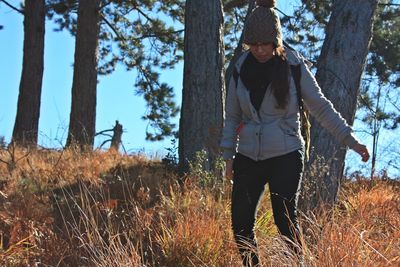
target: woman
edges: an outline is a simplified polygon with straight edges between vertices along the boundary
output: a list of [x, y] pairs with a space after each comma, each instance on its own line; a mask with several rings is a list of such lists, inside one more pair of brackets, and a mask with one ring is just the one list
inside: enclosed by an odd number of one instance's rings
[[249, 249], [249, 244], [257, 247], [253, 230], [258, 202], [263, 192], [265, 184], [269, 183], [274, 220], [281, 234], [294, 241], [298, 228], [296, 212], [299, 189], [303, 170], [304, 152], [304, 141], [300, 133], [299, 108], [295, 84], [290, 69], [290, 65], [300, 65], [301, 73], [300, 87], [303, 100], [311, 114], [341, 142], [361, 155], [364, 162], [370, 157], [367, 148], [356, 140], [351, 129], [333, 107], [330, 101], [324, 97], [315, 79], [301, 57], [292, 51], [283, 47], [281, 30], [279, 18], [273, 9], [275, 1], [258, 0], [257, 5], [246, 22], [244, 30], [244, 43], [250, 48], [236, 61], [235, 68], [240, 77], [231, 79], [229, 87], [226, 108], [226, 116], [221, 145], [226, 163], [226, 177], [233, 177], [232, 204], [232, 228], [245, 266], [257, 266], [259, 261], [254, 249]]

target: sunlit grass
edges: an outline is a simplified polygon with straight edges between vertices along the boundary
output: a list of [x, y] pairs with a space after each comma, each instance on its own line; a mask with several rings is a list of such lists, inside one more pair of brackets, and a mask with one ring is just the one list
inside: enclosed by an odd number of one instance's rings
[[[209, 175], [197, 170], [194, 176], [188, 175], [185, 180], [178, 183], [177, 176], [159, 162], [149, 161], [142, 157], [122, 155], [114, 152], [100, 152], [80, 153], [74, 150], [59, 151], [41, 150], [28, 151], [16, 148], [13, 152], [0, 150], [0, 266], [33, 266], [37, 264], [47, 266], [184, 266], [242, 266], [232, 235], [230, 217], [230, 183], [204, 181], [202, 175], [209, 179]], [[301, 260], [305, 266], [400, 266], [400, 182], [376, 180], [372, 181], [362, 179], [355, 182], [348, 181], [343, 184], [338, 204], [332, 209], [301, 216], [302, 233], [299, 240], [302, 252], [301, 256], [293, 254], [277, 233], [267, 192], [260, 206], [256, 226], [260, 257], [263, 266], [298, 266]]]

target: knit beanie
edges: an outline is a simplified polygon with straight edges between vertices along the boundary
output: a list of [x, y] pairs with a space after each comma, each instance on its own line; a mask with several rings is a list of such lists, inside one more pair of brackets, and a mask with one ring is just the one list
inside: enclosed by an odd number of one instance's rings
[[257, 0], [256, 2], [257, 6], [252, 12], [249, 16], [245, 24], [244, 31], [244, 43], [247, 44], [264, 43], [268, 43], [272, 42], [277, 46], [282, 46], [282, 35], [280, 21], [279, 17], [276, 13], [274, 9], [276, 2], [275, 0]]

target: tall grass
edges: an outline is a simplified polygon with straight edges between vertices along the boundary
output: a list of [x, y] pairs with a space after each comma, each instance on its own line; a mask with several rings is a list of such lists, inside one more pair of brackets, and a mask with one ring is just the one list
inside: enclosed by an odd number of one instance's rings
[[[29, 151], [16, 148], [13, 152], [0, 150], [0, 266], [219, 266], [242, 266], [232, 235], [230, 217], [230, 183], [210, 181], [212, 174], [196, 169], [191, 171], [184, 182], [178, 184], [176, 175], [160, 163], [135, 156], [120, 155], [114, 152], [102, 152], [80, 153], [74, 150], [59, 151], [39, 150]], [[273, 221], [271, 206], [268, 197], [264, 198], [259, 211], [256, 226], [260, 257], [263, 266], [300, 266], [300, 261], [305, 266], [400, 266], [400, 182], [362, 179], [358, 181], [348, 181], [343, 184], [339, 203], [332, 209], [322, 209], [315, 213], [301, 216], [302, 233], [299, 238], [299, 247], [302, 251], [301, 256], [293, 253], [279, 235]]]
[[302, 252], [301, 256], [291, 253], [285, 242], [275, 236], [268, 236], [259, 232], [260, 253], [265, 266], [299, 266], [300, 261], [305, 266], [319, 267], [348, 266], [400, 266], [400, 194], [400, 184], [396, 182], [362, 180], [358, 182], [352, 182], [348, 181], [344, 184], [340, 193], [340, 202], [332, 209], [320, 209], [317, 214], [302, 215], [300, 221], [302, 232], [299, 238], [299, 245]]

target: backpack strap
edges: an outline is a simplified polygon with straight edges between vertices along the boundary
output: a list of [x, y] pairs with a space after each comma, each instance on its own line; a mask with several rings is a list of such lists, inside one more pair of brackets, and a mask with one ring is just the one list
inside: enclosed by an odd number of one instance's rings
[[244, 62], [242, 61], [246, 58], [242, 58], [245, 53], [248, 53], [245, 51], [240, 51], [235, 60], [235, 64], [233, 66], [232, 74], [231, 74], [235, 82], [236, 87], [237, 86], [239, 77], [240, 77], [240, 67], [238, 71], [238, 67], [237, 64], [240, 60], [242, 64]]
[[232, 76], [235, 82], [236, 87], [237, 86], [239, 77], [240, 75], [238, 71], [236, 66], [234, 66], [232, 74]]
[[291, 69], [292, 76], [294, 80], [295, 85], [297, 94], [298, 104], [301, 111], [305, 110], [304, 109], [304, 105], [301, 92], [301, 87], [300, 83], [301, 79], [301, 68], [300, 64], [296, 65], [290, 65]]
[[305, 161], [309, 161], [310, 147], [310, 129], [311, 125], [309, 119], [309, 114], [307, 110], [305, 109], [302, 97], [301, 90], [301, 65], [299, 64], [297, 65], [291, 65], [291, 71], [295, 84], [297, 95], [298, 102], [300, 113], [301, 133], [304, 139], [305, 143]]

